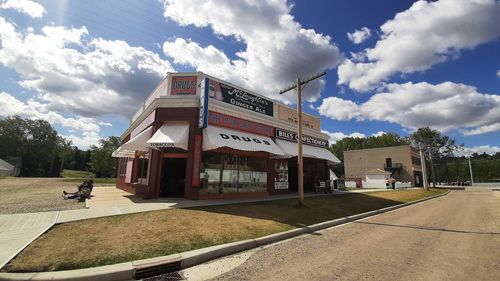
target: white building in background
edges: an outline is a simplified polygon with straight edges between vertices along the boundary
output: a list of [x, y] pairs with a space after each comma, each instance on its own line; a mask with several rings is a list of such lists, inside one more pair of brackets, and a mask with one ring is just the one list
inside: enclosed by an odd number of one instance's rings
[[15, 166], [1, 159], [0, 160], [0, 177], [11, 176], [18, 176], [20, 172], [20, 169], [15, 167]]

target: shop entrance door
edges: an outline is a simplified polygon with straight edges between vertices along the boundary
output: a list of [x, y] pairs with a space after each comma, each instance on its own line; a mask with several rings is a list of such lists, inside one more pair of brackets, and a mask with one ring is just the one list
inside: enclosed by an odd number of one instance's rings
[[162, 186], [160, 196], [165, 197], [184, 197], [184, 192], [186, 176], [186, 170], [187, 158], [163, 158], [163, 165]]
[[290, 192], [298, 192], [298, 174], [297, 161], [297, 157], [292, 157], [294, 158], [289, 159], [288, 164], [288, 170], [289, 176], [288, 174], [289, 180], [289, 188]]

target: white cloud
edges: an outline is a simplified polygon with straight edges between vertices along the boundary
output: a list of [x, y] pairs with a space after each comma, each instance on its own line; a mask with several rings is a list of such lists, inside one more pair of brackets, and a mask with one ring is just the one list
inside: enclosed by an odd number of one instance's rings
[[498, 70], [496, 74], [499, 78], [500, 76], [500, 70]]
[[39, 33], [32, 28], [17, 31], [16, 25], [0, 16], [0, 64], [17, 72], [19, 76], [19, 86], [37, 93], [24, 103], [7, 94], [2, 94], [2, 116], [16, 114], [30, 118], [41, 118], [75, 131], [67, 136], [77, 145], [85, 147], [96, 143], [99, 138], [100, 126], [110, 126], [111, 124], [98, 120], [100, 117], [114, 115], [130, 118], [149, 94], [168, 71], [174, 71], [169, 62], [161, 59], [157, 54], [140, 47], [134, 47], [123, 41], [116, 40], [112, 41], [101, 38], [92, 38], [85, 27], [73, 28], [58, 26], [44, 26]]
[[331, 132], [324, 130], [322, 130], [322, 132], [329, 135], [330, 136], [329, 141], [330, 144], [334, 144], [338, 141], [343, 139], [347, 137], [358, 138], [364, 138], [367, 136], [361, 133], [357, 132], [356, 132], [349, 134], [345, 134], [341, 132]]
[[337, 120], [370, 120], [385, 121], [399, 124], [410, 129], [414, 129], [425, 126], [429, 126], [440, 131], [458, 130], [465, 135], [475, 135], [500, 130], [500, 96], [496, 95], [479, 93], [475, 87], [449, 82], [434, 85], [424, 82], [415, 84], [410, 82], [403, 84], [389, 84], [384, 92], [375, 94], [365, 103], [357, 104], [351, 101], [337, 98], [325, 98], [319, 108], [320, 114]]
[[0, 4], [0, 9], [13, 9], [20, 13], [22, 13], [30, 16], [34, 18], [40, 18], [44, 16], [42, 15], [46, 12], [43, 6], [36, 2], [27, 0], [7, 0]]
[[350, 33], [348, 31], [347, 35], [349, 40], [355, 44], [359, 44], [370, 38], [371, 34], [371, 33], [370, 29], [366, 27], [363, 27], [359, 30], [355, 30], [354, 32]]
[[69, 28], [58, 26], [44, 26], [39, 34], [29, 30], [18, 32], [13, 24], [0, 17], [0, 39], [2, 43], [0, 50], [0, 63], [16, 71], [20, 77], [19, 84], [24, 88], [36, 91], [41, 102], [46, 104], [47, 109], [59, 112], [68, 112], [81, 116], [99, 116], [107, 114], [116, 114], [129, 118], [166, 73], [173, 70], [169, 62], [161, 59], [159, 55], [140, 47], [133, 47], [120, 40], [110, 41], [100, 38], [91, 38], [88, 31], [85, 27], [77, 28]]
[[464, 147], [462, 151], [457, 152], [453, 153], [458, 156], [468, 156], [474, 153], [482, 154], [485, 153], [491, 155], [493, 155], [499, 152], [500, 152], [500, 147], [498, 146], [484, 145], [480, 145], [482, 146], [468, 147]]
[[96, 144], [99, 139], [100, 125], [111, 125], [108, 123], [99, 122], [93, 118], [69, 118], [53, 111], [47, 110], [47, 104], [43, 104], [32, 99], [30, 99], [26, 102], [20, 101], [8, 93], [4, 92], [0, 92], [0, 108], [3, 108], [0, 112], [0, 118], [4, 118], [9, 116], [18, 115], [24, 118], [35, 119], [42, 119], [47, 121], [52, 125], [60, 125], [69, 131], [72, 132], [80, 131], [83, 137], [84, 138], [73, 135], [68, 139], [72, 140], [74, 145], [85, 148], [92, 144]]
[[[163, 49], [166, 55], [173, 58], [174, 62], [193, 67], [200, 71], [225, 79], [276, 99], [295, 100], [292, 94], [279, 96], [279, 90], [293, 83], [297, 77], [305, 78], [322, 71], [336, 67], [342, 59], [342, 55], [329, 36], [318, 33], [311, 29], [305, 29], [296, 21], [290, 13], [291, 7], [286, 1], [235, 1], [215, 0], [205, 1], [201, 4], [194, 0], [164, 0], [164, 16], [182, 25], [193, 25], [197, 27], [210, 27], [217, 36], [230, 36], [246, 45], [246, 49], [235, 53], [236, 59], [231, 59], [222, 51], [211, 45], [204, 47], [196, 42], [179, 38], [164, 43]], [[310, 83], [304, 92], [305, 100], [315, 100], [324, 86], [324, 79]]]
[[376, 137], [382, 136], [383, 135], [387, 133], [383, 131], [378, 131], [378, 132], [371, 135], [371, 136]]
[[346, 121], [347, 120], [356, 119], [360, 116], [359, 107], [357, 104], [351, 101], [335, 97], [329, 97], [324, 99], [318, 109], [320, 115], [329, 117], [336, 120]]
[[393, 75], [399, 73], [404, 74], [425, 71], [434, 65], [459, 56], [462, 49], [472, 49], [483, 43], [498, 39], [500, 35], [500, 2], [493, 0], [442, 0], [433, 2], [419, 1], [414, 3], [409, 9], [399, 13], [392, 19], [384, 23], [381, 27], [381, 37], [374, 47], [364, 51], [364, 61], [358, 62], [361, 55], [357, 55], [355, 60], [346, 60], [338, 67], [339, 85], [345, 84], [356, 91], [366, 91], [372, 89]]

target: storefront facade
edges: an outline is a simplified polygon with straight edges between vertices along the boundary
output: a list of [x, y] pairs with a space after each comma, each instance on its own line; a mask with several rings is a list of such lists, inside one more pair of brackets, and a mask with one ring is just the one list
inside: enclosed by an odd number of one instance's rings
[[[121, 136], [122, 146], [113, 153], [117, 160], [117, 187], [146, 198], [165, 197], [183, 197], [189, 199], [205, 199], [251, 197], [260, 197], [297, 191], [297, 154], [296, 113], [294, 109], [216, 78], [199, 73], [169, 73], [147, 99], [133, 118], [130, 126]], [[328, 149], [328, 136], [320, 132], [320, 119], [304, 113], [303, 118], [304, 135], [302, 139], [304, 159], [304, 191], [322, 191], [328, 187], [328, 166], [340, 162]]]

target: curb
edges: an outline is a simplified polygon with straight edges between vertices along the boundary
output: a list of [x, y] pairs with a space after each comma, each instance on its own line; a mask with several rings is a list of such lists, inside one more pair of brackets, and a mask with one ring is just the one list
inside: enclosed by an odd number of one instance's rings
[[169, 269], [179, 270], [194, 266], [220, 257], [229, 255], [276, 242], [325, 229], [372, 216], [401, 208], [447, 195], [452, 191], [449, 190], [445, 193], [397, 205], [341, 218], [287, 231], [281, 232], [258, 238], [223, 244], [171, 255], [117, 264], [90, 268], [64, 271], [48, 272], [16, 273], [0, 273], [0, 280], [12, 281], [27, 280], [34, 280], [38, 281], [53, 280], [87, 281], [87, 280], [104, 281], [134, 280], [136, 277], [143, 278], [147, 276], [140, 276], [144, 272], [153, 272], [159, 274], [170, 272]]

